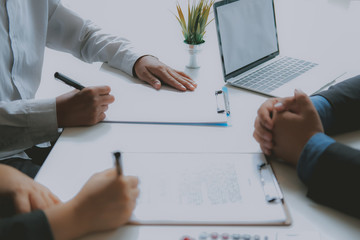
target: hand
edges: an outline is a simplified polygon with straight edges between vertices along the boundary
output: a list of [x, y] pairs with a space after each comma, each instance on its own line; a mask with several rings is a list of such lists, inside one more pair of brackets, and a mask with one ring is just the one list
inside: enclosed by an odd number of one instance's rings
[[320, 118], [316, 110], [309, 97], [305, 93], [295, 90], [295, 94], [294, 99], [291, 104], [286, 103], [286, 107], [282, 106], [288, 111], [280, 112], [274, 111], [273, 130], [273, 139], [275, 143], [273, 150], [274, 155], [296, 166], [304, 147], [311, 137], [318, 132], [324, 132]]
[[161, 82], [169, 85], [181, 91], [191, 90], [192, 92], [198, 86], [189, 76], [182, 72], [173, 69], [159, 61], [157, 58], [150, 56], [142, 56], [135, 64], [134, 69], [136, 74], [139, 79], [144, 81], [148, 83], [156, 89], [161, 89]]
[[70, 239], [82, 236], [88, 233], [113, 229], [125, 224], [129, 219], [136, 204], [136, 198], [139, 196], [138, 181], [137, 177], [127, 176], [117, 176], [116, 169], [110, 169], [92, 176], [75, 198], [61, 206], [46, 210], [45, 212], [49, 220], [55, 239]]
[[78, 195], [74, 198], [77, 213], [82, 217], [82, 222], [88, 222], [89, 228], [93, 231], [97, 231], [111, 229], [125, 224], [129, 219], [136, 204], [136, 200], [139, 194], [139, 189], [137, 188], [138, 182], [138, 178], [131, 176], [117, 176], [116, 169], [111, 169], [104, 172], [94, 175], [87, 183]]
[[0, 195], [12, 197], [11, 198], [13, 201], [16, 213], [27, 213], [39, 209], [46, 209], [58, 204], [61, 201], [45, 187], [42, 185], [36, 182], [31, 178], [14, 168], [0, 163]]
[[109, 94], [111, 90], [109, 86], [101, 86], [97, 87], [89, 87], [85, 88], [81, 91], [77, 90], [64, 94], [56, 98], [56, 104], [58, 127], [67, 127], [89, 125], [93, 125], [105, 119], [106, 115], [105, 114], [108, 108], [108, 105], [114, 102], [114, 96]]
[[272, 98], [266, 101], [262, 104], [258, 110], [256, 120], [255, 118], [253, 136], [260, 145], [261, 149], [265, 155], [271, 155], [274, 145], [272, 131], [274, 123], [273, 118], [273, 114], [275, 110], [278, 112], [282, 112], [286, 110], [293, 103], [295, 99], [294, 97], [290, 97], [286, 98]]

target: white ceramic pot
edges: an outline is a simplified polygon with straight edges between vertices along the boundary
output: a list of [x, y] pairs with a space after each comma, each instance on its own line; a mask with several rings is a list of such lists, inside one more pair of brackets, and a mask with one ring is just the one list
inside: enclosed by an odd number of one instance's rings
[[185, 43], [187, 51], [189, 52], [189, 61], [186, 67], [195, 69], [200, 67], [198, 60], [198, 55], [201, 51], [204, 43], [198, 44], [197, 45], [189, 44]]

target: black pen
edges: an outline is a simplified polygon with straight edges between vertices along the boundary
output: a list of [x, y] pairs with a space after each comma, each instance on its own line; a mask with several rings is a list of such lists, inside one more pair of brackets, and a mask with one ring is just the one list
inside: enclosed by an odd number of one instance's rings
[[122, 167], [122, 165], [121, 152], [114, 152], [113, 154], [115, 158], [115, 164], [117, 172], [118, 177], [119, 176], [123, 174]]
[[60, 80], [66, 84], [75, 88], [79, 90], [83, 90], [81, 89], [86, 88], [84, 86], [72, 79], [58, 72], [55, 72], [54, 76], [55, 78]]

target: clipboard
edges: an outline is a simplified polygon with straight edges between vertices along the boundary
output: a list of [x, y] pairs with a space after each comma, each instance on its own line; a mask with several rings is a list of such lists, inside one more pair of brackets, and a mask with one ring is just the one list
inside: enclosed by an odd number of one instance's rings
[[201, 125], [208, 125], [227, 126], [228, 118], [230, 115], [230, 108], [229, 99], [226, 86], [219, 90], [219, 89], [209, 83], [203, 84], [199, 84], [195, 91], [188, 91], [184, 92], [178, 91], [168, 86], [162, 86], [161, 90], [156, 90], [147, 84], [135, 79], [129, 82], [129, 77], [125, 75], [117, 69], [112, 68], [106, 64], [103, 64], [99, 72], [104, 80], [105, 84], [111, 86], [111, 92], [115, 97], [115, 102], [109, 106], [104, 122], [135, 123], [168, 124]]
[[124, 153], [124, 174], [138, 176], [140, 181], [139, 189], [141, 193], [129, 224], [142, 225], [209, 225], [245, 226], [291, 225], [290, 215], [279, 186], [271, 167], [267, 162], [263, 154], [218, 153], [218, 154], [198, 153]]
[[[228, 92], [227, 87], [223, 87], [222, 90], [215, 91], [215, 95], [217, 104], [217, 113], [219, 114], [226, 113], [227, 116], [230, 116], [230, 106]], [[220, 97], [222, 96], [223, 98]]]

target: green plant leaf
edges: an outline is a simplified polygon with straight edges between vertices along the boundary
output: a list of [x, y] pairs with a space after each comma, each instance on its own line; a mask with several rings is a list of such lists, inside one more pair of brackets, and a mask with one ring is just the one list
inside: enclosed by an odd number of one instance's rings
[[191, 4], [190, 1], [192, 0], [188, 0], [188, 4], [187, 9], [188, 11], [187, 24], [184, 15], [178, 2], [176, 6], [178, 16], [175, 15], [182, 29], [182, 32], [185, 39], [184, 42], [191, 44], [199, 44], [204, 42], [203, 38], [205, 34], [205, 30], [207, 26], [214, 19], [208, 20], [210, 13], [211, 8], [215, 1], [216, 0], [193, 0]]

